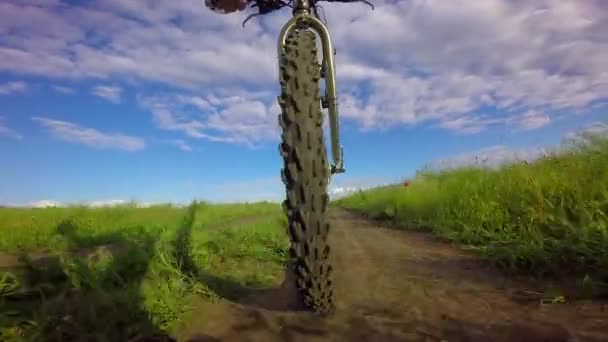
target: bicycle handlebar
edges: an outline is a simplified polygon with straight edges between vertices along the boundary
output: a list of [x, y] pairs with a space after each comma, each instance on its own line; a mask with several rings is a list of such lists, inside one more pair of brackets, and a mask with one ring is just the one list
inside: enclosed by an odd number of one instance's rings
[[[250, 5], [249, 8], [257, 8], [258, 12], [250, 15], [243, 21], [242, 26], [244, 27], [246, 22], [252, 18], [257, 16], [262, 15], [268, 14], [277, 10], [287, 7], [293, 8], [292, 4], [295, 0], [290, 0], [286, 2], [282, 0], [247, 0]], [[311, 8], [316, 12], [317, 2], [340, 2], [347, 3], [362, 2], [370, 6], [374, 10], [375, 6], [367, 0], [310, 0]]]
[[313, 0], [314, 3], [319, 2], [323, 2], [321, 1], [328, 2], [340, 2], [347, 3], [358, 2], [362, 2], [368, 5], [374, 9], [374, 5], [372, 4], [367, 0]]

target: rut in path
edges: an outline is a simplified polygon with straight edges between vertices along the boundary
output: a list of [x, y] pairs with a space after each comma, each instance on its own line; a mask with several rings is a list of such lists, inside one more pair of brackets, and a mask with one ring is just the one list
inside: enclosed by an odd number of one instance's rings
[[336, 274], [337, 311], [332, 317], [322, 318], [309, 313], [288, 309], [291, 290], [284, 287], [278, 289], [261, 291], [237, 303], [228, 302], [201, 304], [195, 311], [192, 319], [185, 324], [180, 339], [195, 341], [473, 341], [608, 341], [608, 302], [583, 301], [549, 305], [525, 297], [532, 292], [530, 282], [513, 279], [479, 263], [475, 257], [434, 238], [431, 234], [384, 228], [357, 215], [340, 209], [331, 209], [332, 227], [330, 239]]

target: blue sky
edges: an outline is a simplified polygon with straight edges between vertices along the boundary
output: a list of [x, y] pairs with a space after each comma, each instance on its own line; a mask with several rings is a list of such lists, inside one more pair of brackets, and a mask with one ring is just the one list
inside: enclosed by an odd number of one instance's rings
[[[50, 201], [63, 203], [132, 200], [144, 202], [186, 202], [194, 198], [218, 201], [281, 200], [285, 194], [278, 174], [282, 163], [278, 154], [276, 36], [289, 14], [288, 10], [249, 21], [244, 30], [240, 25], [247, 12], [222, 15], [209, 11], [200, 0], [174, 2], [111, 0], [95, 1], [8, 1], [0, 4], [0, 204], [24, 205]], [[324, 7], [335, 44], [342, 134], [347, 172], [333, 178], [330, 190], [335, 195], [355, 188], [398, 181], [411, 176], [424, 165], [463, 165], [482, 155], [497, 163], [517, 158], [532, 159], [574, 133], [586, 130], [607, 132], [608, 65], [607, 12], [603, 1], [463, 1], [406, 1], [375, 1], [375, 12], [361, 4], [328, 4]]]

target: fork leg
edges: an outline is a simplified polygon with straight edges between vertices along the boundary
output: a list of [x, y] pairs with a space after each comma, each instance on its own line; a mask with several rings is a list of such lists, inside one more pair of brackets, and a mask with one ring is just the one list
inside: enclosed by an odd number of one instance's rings
[[333, 162], [331, 166], [331, 174], [344, 172], [343, 153], [343, 149], [340, 144], [339, 129], [339, 119], [337, 98], [336, 91], [336, 78], [334, 56], [334, 51], [329, 32], [326, 26], [322, 21], [315, 17], [304, 13], [296, 13], [283, 27], [279, 35], [278, 44], [278, 55], [281, 56], [287, 35], [300, 24], [302, 24], [312, 29], [317, 33], [321, 40], [322, 45], [323, 65], [325, 77], [326, 93], [323, 99], [323, 107], [328, 108], [330, 125], [331, 142], [332, 156]]

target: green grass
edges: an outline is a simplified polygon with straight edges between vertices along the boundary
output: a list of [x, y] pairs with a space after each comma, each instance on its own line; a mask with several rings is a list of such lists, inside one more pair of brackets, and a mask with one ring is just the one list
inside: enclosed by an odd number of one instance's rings
[[558, 154], [548, 155], [532, 163], [514, 163], [494, 169], [484, 168], [465, 168], [440, 172], [424, 172], [411, 181], [408, 188], [398, 185], [379, 188], [357, 193], [337, 201], [336, 205], [366, 213], [372, 217], [394, 220], [402, 226], [429, 229], [444, 237], [473, 247], [491, 260], [508, 269], [545, 274], [568, 272], [584, 272], [608, 281], [608, 139], [595, 137], [583, 143], [569, 145]]
[[[110, 243], [127, 238], [124, 234], [129, 234], [139, 228], [144, 227], [148, 230], [169, 226], [174, 226], [184, 214], [185, 209], [168, 205], [159, 205], [146, 208], [138, 208], [133, 205], [123, 205], [115, 207], [104, 207], [100, 208], [80, 207], [43, 208], [35, 209], [13, 208], [0, 208], [0, 252], [14, 252], [21, 249], [29, 252], [42, 251], [62, 251], [71, 247], [87, 247], [94, 246], [104, 243]], [[64, 238], [66, 234], [61, 234], [61, 230], [69, 229], [70, 225], [77, 228], [80, 241], [68, 241]]]
[[285, 221], [279, 204], [263, 203], [239, 205], [212, 205], [194, 202], [188, 209], [166, 206], [143, 208], [124, 206], [112, 208], [96, 208], [0, 209], [0, 261], [20, 257], [19, 267], [0, 270], [0, 341], [64, 341], [77, 340], [118, 341], [157, 334], [172, 334], [196, 302], [222, 298], [237, 299], [247, 294], [252, 288], [276, 285], [281, 278], [289, 241], [285, 232]]
[[220, 225], [224, 224], [233, 220], [241, 220], [251, 218], [274, 216], [274, 217], [283, 216], [280, 205], [276, 203], [267, 202], [236, 204], [208, 204], [203, 202], [198, 204], [198, 213], [194, 224], [195, 226]]

